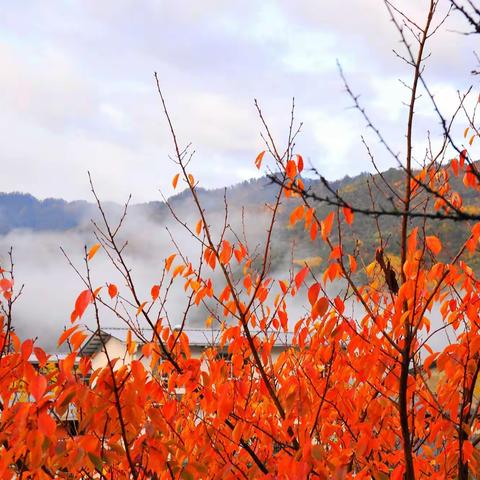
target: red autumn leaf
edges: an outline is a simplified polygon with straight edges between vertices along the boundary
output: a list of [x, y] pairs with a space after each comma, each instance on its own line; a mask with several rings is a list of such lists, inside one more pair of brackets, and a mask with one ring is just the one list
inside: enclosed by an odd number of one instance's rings
[[38, 402], [43, 396], [46, 391], [47, 387], [47, 379], [42, 375], [35, 375], [30, 378], [29, 383], [29, 392], [34, 398]]
[[76, 325], [72, 327], [69, 327], [71, 328], [65, 330], [59, 338], [58, 342], [57, 343], [58, 346], [61, 346], [78, 327], [80, 326]]
[[75, 311], [77, 315], [77, 318], [81, 318], [89, 304], [92, 301], [93, 297], [92, 292], [89, 290], [83, 290], [79, 295], [76, 300], [75, 305]]
[[403, 478], [403, 474], [405, 470], [405, 469], [404, 465], [400, 463], [397, 466], [393, 471], [390, 477], [390, 480], [400, 480]]
[[234, 254], [238, 263], [239, 263], [244, 259], [247, 254], [247, 251], [243, 244], [239, 243], [237, 248], [234, 250]]
[[334, 300], [334, 303], [337, 310], [340, 314], [343, 314], [345, 307], [343, 300], [338, 296], [336, 296]]
[[296, 274], [295, 279], [294, 279], [297, 290], [299, 289], [305, 278], [308, 272], [308, 267], [305, 267], [302, 269]]
[[166, 271], [169, 271], [171, 267], [173, 261], [176, 256], [176, 254], [171, 254], [165, 261], [165, 265]]
[[457, 159], [456, 158], [451, 160], [451, 167], [455, 176], [458, 176], [459, 172], [459, 163]]
[[84, 341], [87, 337], [87, 335], [81, 331], [76, 331], [70, 338], [70, 343], [72, 346], [74, 350], [78, 350]]
[[313, 306], [317, 300], [320, 290], [320, 285], [317, 283], [315, 283], [309, 288], [308, 293], [308, 299], [311, 305]]
[[301, 172], [303, 171], [304, 165], [303, 157], [301, 155], [297, 154], [297, 163], [298, 171]]
[[347, 224], [350, 225], [353, 223], [354, 218], [354, 214], [351, 208], [347, 207], [343, 207], [343, 213]]
[[179, 178], [180, 173], [178, 173], [173, 177], [172, 184], [173, 188], [176, 189]]
[[233, 250], [230, 243], [226, 240], [223, 240], [222, 245], [222, 249], [219, 256], [219, 260], [224, 264], [228, 264], [230, 260], [233, 253]]
[[118, 292], [117, 286], [114, 284], [109, 284], [108, 287], [108, 292], [111, 299], [112, 297], [112, 299], [117, 296]]
[[6, 291], [11, 290], [13, 285], [11, 281], [9, 279], [3, 278], [1, 279], [0, 280], [0, 289], [4, 291]]
[[288, 160], [286, 166], [286, 175], [292, 180], [296, 177], [297, 173], [297, 168], [296, 163], [292, 160]]
[[56, 429], [56, 423], [54, 419], [50, 416], [46, 410], [43, 410], [38, 417], [38, 427], [39, 431], [49, 438], [52, 438], [55, 433]]
[[265, 154], [265, 151], [261, 151], [257, 156], [255, 160], [255, 165], [259, 170], [261, 167], [262, 161]]
[[415, 251], [417, 246], [417, 237], [418, 227], [414, 227], [416, 228], [413, 228], [407, 240], [407, 252], [412, 255]]
[[312, 309], [312, 316], [315, 318], [320, 317], [324, 315], [328, 309], [329, 305], [329, 300], [325, 297], [321, 297], [314, 305]]
[[45, 352], [44, 350], [38, 347], [34, 347], [34, 353], [39, 363], [40, 368], [45, 366], [47, 362], [49, 357]]
[[342, 250], [340, 245], [338, 245], [332, 249], [329, 258], [332, 259], [337, 259], [341, 258], [342, 254]]
[[33, 351], [33, 340], [31, 339], [27, 339], [22, 343], [21, 350], [21, 354], [23, 359], [28, 361], [29, 358]]
[[350, 272], [355, 273], [357, 269], [357, 263], [356, 259], [352, 255], [348, 255], [349, 259]]
[[471, 442], [467, 440], [463, 442], [462, 451], [464, 459], [464, 463], [465, 462], [471, 461], [474, 449], [474, 448]]
[[142, 346], [142, 353], [145, 357], [149, 357], [153, 354], [152, 353], [154, 347], [154, 343], [150, 342], [143, 345]]
[[334, 212], [330, 212], [328, 216], [321, 222], [321, 231], [322, 237], [324, 241], [327, 239], [330, 234], [333, 225], [334, 217]]
[[427, 236], [425, 240], [428, 248], [434, 255], [438, 255], [442, 249], [442, 245], [440, 240], [435, 236]]
[[75, 322], [78, 318], [78, 314], [74, 309], [71, 313], [70, 317], [71, 323]]
[[160, 285], [153, 285], [151, 289], [151, 296], [153, 301], [154, 301], [159, 297], [160, 289]]
[[90, 249], [88, 253], [88, 260], [91, 260], [95, 255], [100, 248], [102, 246], [98, 243], [94, 245], [90, 248]]

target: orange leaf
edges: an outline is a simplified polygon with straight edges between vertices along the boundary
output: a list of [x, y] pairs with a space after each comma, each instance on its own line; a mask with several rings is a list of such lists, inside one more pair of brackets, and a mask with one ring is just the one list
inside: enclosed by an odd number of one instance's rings
[[127, 351], [131, 356], [135, 353], [136, 349], [136, 343], [132, 338], [132, 334], [131, 330], [128, 330], [127, 335], [126, 343], [127, 347]]
[[298, 170], [299, 172], [303, 171], [304, 165], [303, 157], [301, 155], [297, 154], [297, 162]]
[[21, 355], [23, 360], [28, 360], [33, 350], [33, 340], [29, 339], [27, 339], [22, 343], [21, 350]]
[[292, 160], [288, 160], [287, 162], [286, 169], [286, 173], [288, 177], [292, 180], [296, 177], [297, 173], [297, 167], [294, 161]]
[[73, 310], [71, 313], [70, 318], [72, 324], [78, 317], [78, 313], [75, 311], [77, 310]]
[[199, 235], [200, 235], [201, 230], [203, 225], [203, 221], [201, 220], [199, 220], [196, 226], [196, 234]]
[[288, 329], [288, 316], [286, 312], [282, 310], [279, 310], [278, 313], [280, 323], [284, 331], [287, 331]]
[[176, 254], [171, 254], [165, 261], [165, 265], [166, 271], [170, 271], [169, 270], [171, 267], [173, 261], [176, 256]]
[[452, 159], [451, 164], [452, 169], [455, 176], [458, 176], [459, 170], [459, 166], [458, 161], [455, 157], [455, 159]]
[[47, 388], [47, 382], [46, 378], [42, 375], [33, 375], [29, 382], [29, 392], [34, 398], [37, 402], [42, 398]]
[[355, 258], [351, 255], [348, 255], [349, 259], [350, 271], [353, 273], [355, 273], [357, 269], [357, 262]]
[[403, 474], [405, 470], [405, 467], [400, 463], [393, 471], [391, 474], [390, 479], [391, 480], [400, 480], [403, 478]]
[[81, 331], [77, 331], [71, 336], [70, 341], [71, 345], [72, 345], [74, 350], [78, 350], [82, 344], [83, 342], [87, 337], [88, 336]]
[[160, 292], [160, 285], [153, 285], [151, 289], [151, 295], [154, 302], [158, 297]]
[[44, 410], [39, 414], [38, 419], [38, 430], [42, 433], [47, 437], [51, 438], [55, 434], [56, 428], [56, 423], [46, 410]]
[[342, 254], [342, 250], [340, 245], [334, 247], [331, 252], [329, 258], [332, 259], [337, 259], [341, 258]]
[[238, 248], [234, 250], [234, 252], [237, 262], [239, 263], [244, 259], [247, 254], [247, 251], [243, 244], [239, 243], [238, 246]]
[[146, 357], [147, 357], [151, 356], [154, 345], [152, 342], [151, 342], [144, 344], [142, 347], [142, 354]]
[[4, 291], [6, 291], [11, 290], [11, 289], [13, 285], [12, 283], [9, 279], [3, 278], [1, 279], [0, 280], [0, 289]]
[[325, 241], [329, 235], [331, 231], [333, 225], [334, 217], [334, 212], [330, 212], [330, 213], [321, 223], [321, 231], [323, 240]]
[[343, 213], [347, 224], [350, 225], [353, 223], [354, 218], [354, 214], [352, 210], [348, 207], [343, 207]]
[[314, 318], [324, 315], [328, 309], [329, 305], [329, 300], [325, 297], [321, 297], [314, 305], [312, 309], [312, 314]]
[[337, 295], [334, 300], [334, 303], [337, 310], [340, 314], [343, 314], [345, 307], [344, 303], [341, 298], [340, 299]]
[[264, 150], [257, 155], [255, 162], [255, 166], [259, 169], [261, 168], [261, 165], [265, 152]]
[[60, 346], [67, 340], [67, 338], [80, 326], [76, 325], [64, 331], [62, 334], [59, 338], [57, 345]]
[[462, 451], [463, 457], [464, 462], [467, 462], [471, 460], [473, 453], [474, 448], [471, 442], [467, 440], [463, 442]]
[[303, 282], [308, 272], [308, 267], [305, 267], [297, 273], [294, 280], [295, 280], [295, 284], [297, 289], [298, 290]]
[[89, 304], [92, 300], [93, 296], [90, 290], [83, 290], [79, 295], [75, 303], [75, 311], [79, 319], [82, 316]]
[[425, 240], [428, 248], [434, 255], [438, 255], [442, 249], [442, 245], [440, 240], [435, 236], [427, 236]]
[[413, 254], [415, 252], [417, 244], [417, 237], [418, 227], [414, 227], [416, 228], [413, 228], [407, 240], [407, 250], [409, 254]]
[[293, 209], [291, 213], [290, 218], [290, 224], [294, 226], [296, 222], [300, 221], [303, 217], [305, 212], [305, 207], [302, 205], [300, 205]]
[[192, 174], [188, 174], [188, 178], [190, 186], [193, 187], [195, 183], [195, 182], [194, 178]]
[[172, 184], [173, 188], [176, 189], [179, 178], [180, 173], [178, 173], [173, 177]]
[[115, 284], [109, 284], [108, 287], [108, 292], [110, 297], [113, 298], [118, 295], [118, 290]]
[[224, 264], [228, 264], [231, 258], [233, 251], [231, 244], [227, 240], [223, 240], [222, 245], [222, 250], [219, 256], [219, 260]]
[[317, 283], [315, 283], [309, 288], [308, 293], [308, 298], [311, 305], [313, 306], [317, 300], [320, 290], [320, 285]]
[[46, 364], [49, 356], [44, 352], [44, 350], [38, 347], [34, 347], [34, 351], [35, 355], [39, 362], [39, 366], [43, 368]]
[[92, 246], [88, 253], [88, 260], [91, 260], [95, 255], [100, 248], [102, 246], [98, 243], [96, 243], [96, 244]]

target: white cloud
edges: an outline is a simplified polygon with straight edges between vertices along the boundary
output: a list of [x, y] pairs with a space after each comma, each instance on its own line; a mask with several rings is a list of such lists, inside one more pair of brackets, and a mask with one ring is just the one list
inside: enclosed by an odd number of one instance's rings
[[[86, 170], [92, 169], [107, 198], [121, 201], [130, 191], [138, 201], [157, 199], [158, 186], [167, 192], [175, 167], [167, 160], [172, 147], [153, 81], [153, 71], [157, 69], [182, 143], [192, 141], [197, 152], [192, 168], [204, 186], [211, 187], [234, 183], [255, 173], [251, 161], [263, 146], [259, 134], [261, 128], [252, 100], [257, 96], [281, 145], [288, 123], [290, 98], [296, 96], [297, 118], [305, 122], [302, 135], [298, 139], [298, 149], [332, 177], [371, 168], [364, 154], [359, 161], [359, 136], [366, 128], [356, 112], [344, 109], [351, 104], [336, 71], [335, 59], [339, 57], [354, 88], [377, 122], [401, 146], [402, 88], [397, 79], [408, 80], [409, 68], [391, 53], [392, 48], [401, 48], [383, 5], [375, 0], [350, 0], [338, 3], [267, 1], [257, 4], [213, 0], [201, 3], [185, 0], [175, 3], [154, 1], [107, 1], [63, 2], [13, 4], [0, 13], [0, 87], [3, 165], [2, 190], [25, 190], [40, 197], [89, 198]], [[439, 102], [451, 109], [451, 91], [465, 88], [472, 63], [472, 39], [450, 32], [459, 27], [460, 18], [453, 15], [432, 42], [433, 54], [425, 74], [436, 88]], [[425, 2], [409, 2], [405, 7], [420, 22], [425, 11]], [[434, 116], [428, 115], [419, 123], [419, 136], [423, 136]], [[388, 166], [391, 159], [381, 157], [379, 164]], [[330, 166], [333, 153], [336, 167]], [[420, 108], [430, 109], [425, 101]]]

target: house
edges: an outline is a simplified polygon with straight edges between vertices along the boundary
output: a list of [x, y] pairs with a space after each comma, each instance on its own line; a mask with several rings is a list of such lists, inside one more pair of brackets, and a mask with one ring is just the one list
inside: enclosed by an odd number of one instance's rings
[[[141, 358], [141, 344], [139, 344], [134, 354], [130, 355], [127, 350], [127, 341], [128, 329], [121, 327], [110, 327], [95, 331], [85, 342], [80, 351], [80, 356], [90, 356], [93, 371], [107, 365], [107, 359], [106, 350], [110, 359], [121, 359], [116, 365], [128, 364], [133, 360]], [[204, 350], [211, 347], [220, 347], [221, 330], [215, 329], [186, 328], [182, 331], [188, 336], [191, 354], [193, 358], [199, 358]], [[271, 353], [274, 361], [281, 352], [292, 345], [293, 333], [287, 332], [271, 331], [276, 335], [274, 345]], [[148, 339], [152, 338], [152, 329], [142, 329], [141, 334]], [[223, 356], [228, 357], [227, 349], [223, 349], [219, 354]], [[261, 332], [256, 331], [252, 331], [252, 335], [257, 335]]]

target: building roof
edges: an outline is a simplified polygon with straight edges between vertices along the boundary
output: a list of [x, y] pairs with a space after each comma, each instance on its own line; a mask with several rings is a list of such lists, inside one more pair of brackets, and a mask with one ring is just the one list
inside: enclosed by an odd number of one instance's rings
[[[124, 327], [106, 327], [101, 329], [100, 334], [97, 330], [88, 338], [82, 347], [80, 353], [83, 355], [91, 355], [100, 350], [102, 346], [102, 339], [104, 343], [112, 337], [126, 343], [127, 334], [129, 329]], [[189, 340], [190, 346], [204, 347], [219, 346], [222, 331], [218, 329], [213, 329], [187, 328], [182, 331], [188, 336]], [[275, 334], [275, 340], [274, 347], [287, 347], [292, 345], [293, 332], [286, 332], [272, 331], [268, 334]], [[151, 338], [153, 330], [148, 328], [144, 328], [140, 331], [145, 338]], [[258, 331], [252, 331], [253, 336], [264, 332]]]

